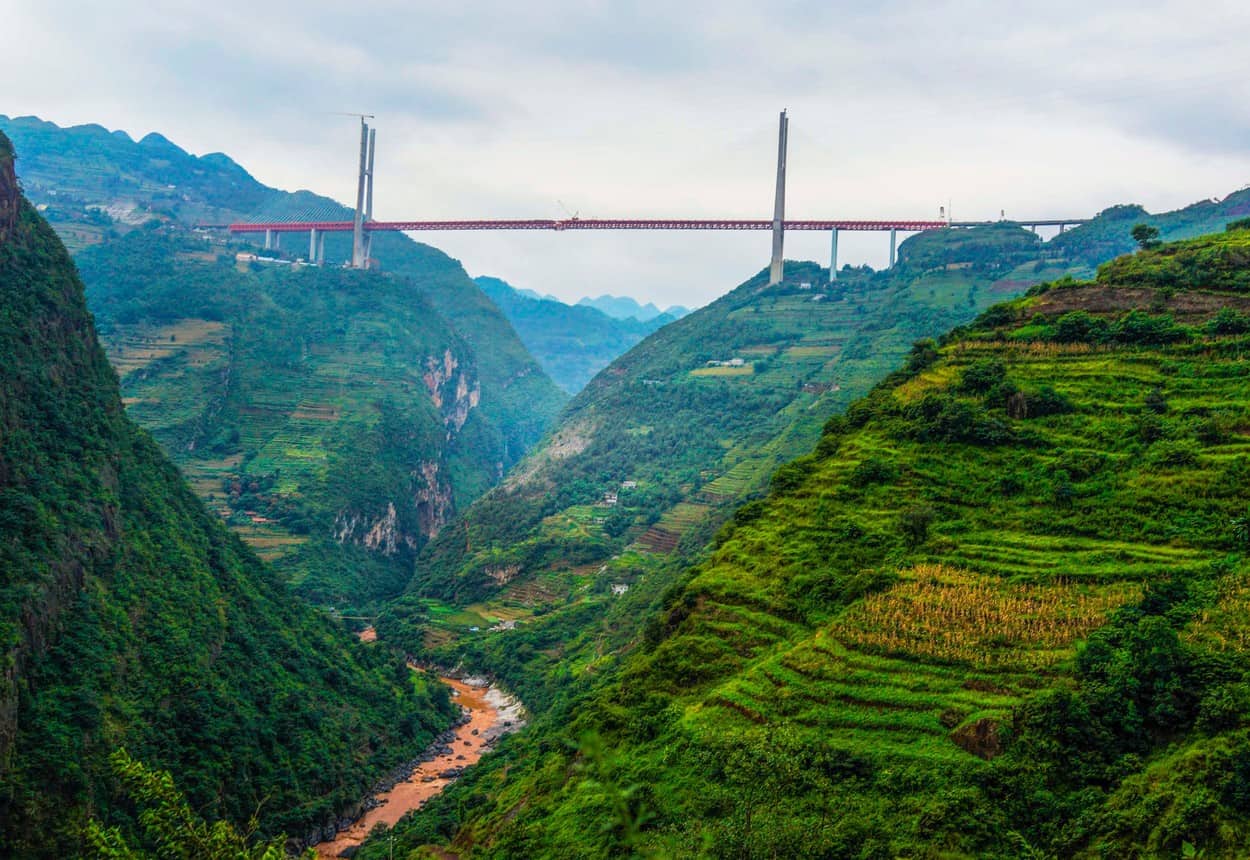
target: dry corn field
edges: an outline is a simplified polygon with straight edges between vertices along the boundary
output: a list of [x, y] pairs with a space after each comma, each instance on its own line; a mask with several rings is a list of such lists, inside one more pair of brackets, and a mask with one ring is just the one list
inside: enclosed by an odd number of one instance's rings
[[1045, 585], [1009, 584], [991, 577], [941, 565], [921, 565], [903, 574], [904, 581], [882, 593], [871, 595], [847, 611], [832, 631], [845, 645], [868, 651], [961, 662], [985, 668], [1044, 669], [1071, 655], [1071, 644], [1104, 622], [1111, 611], [1140, 597], [1140, 585], [1124, 583], [1101, 586], [1074, 585], [1063, 582]]
[[1222, 652], [1245, 653], [1250, 650], [1250, 619], [1247, 615], [1247, 610], [1250, 606], [1250, 574], [1242, 572], [1226, 576], [1219, 582], [1220, 596], [1215, 606], [1201, 611], [1186, 631], [1185, 638], [1192, 642], [1201, 642], [1204, 646]]

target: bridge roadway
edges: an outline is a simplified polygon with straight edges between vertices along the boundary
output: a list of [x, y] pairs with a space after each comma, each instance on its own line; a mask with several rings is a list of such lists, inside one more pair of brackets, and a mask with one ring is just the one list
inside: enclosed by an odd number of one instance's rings
[[[376, 232], [396, 231], [544, 230], [719, 230], [723, 231], [772, 230], [772, 220], [654, 219], [571, 219], [460, 220], [430, 221], [371, 221], [364, 223], [363, 230]], [[867, 220], [815, 221], [784, 221], [784, 229], [788, 231], [889, 231], [916, 232], [953, 226], [981, 226], [981, 222], [949, 223], [942, 221], [879, 221]], [[226, 227], [231, 233], [296, 232], [352, 232], [353, 221], [234, 223]], [[1061, 221], [1015, 222], [1027, 224], [1074, 224], [1076, 220]]]
[[[456, 220], [434, 221], [364, 221], [361, 234], [392, 231], [571, 230], [671, 230], [758, 231], [773, 230], [774, 222], [770, 220], [674, 219], [584, 219], [575, 217], [567, 219]], [[1086, 219], [1037, 219], [1008, 221], [956, 222], [913, 220], [797, 220], [783, 222], [783, 231], [819, 231], [831, 234], [830, 281], [837, 279], [838, 238], [841, 231], [877, 231], [889, 233], [889, 267], [896, 265], [897, 232], [915, 232], [952, 227], [983, 227], [998, 224], [1011, 224], [1031, 227], [1035, 233], [1039, 226], [1058, 226], [1061, 232], [1069, 225], [1084, 224]], [[310, 237], [309, 261], [324, 262], [324, 239], [326, 233], [355, 231], [355, 221], [273, 221], [200, 226], [228, 229], [233, 234], [265, 233], [265, 249], [274, 247], [281, 233], [308, 233]]]

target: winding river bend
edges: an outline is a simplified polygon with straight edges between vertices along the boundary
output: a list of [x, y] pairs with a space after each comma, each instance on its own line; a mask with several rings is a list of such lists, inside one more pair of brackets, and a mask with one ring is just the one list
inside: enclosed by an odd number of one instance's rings
[[[523, 709], [519, 702], [484, 680], [472, 678], [459, 679], [439, 676], [452, 690], [453, 699], [463, 708], [468, 719], [454, 728], [454, 737], [432, 748], [409, 776], [389, 790], [375, 796], [376, 804], [346, 830], [340, 831], [334, 839], [315, 845], [318, 858], [337, 858], [359, 846], [374, 827], [383, 823], [392, 828], [406, 813], [419, 808], [457, 778], [464, 769], [476, 763], [498, 738], [524, 725]], [[410, 666], [415, 671], [424, 671], [416, 666]], [[370, 627], [362, 639], [372, 633]]]

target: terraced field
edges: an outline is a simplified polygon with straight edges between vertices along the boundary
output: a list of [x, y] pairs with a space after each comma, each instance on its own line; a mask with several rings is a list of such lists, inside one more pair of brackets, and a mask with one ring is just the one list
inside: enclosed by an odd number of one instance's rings
[[[772, 496], [759, 518], [738, 527], [671, 605], [676, 631], [626, 671], [632, 697], [661, 689], [680, 706], [681, 719], [666, 743], [721, 750], [787, 731], [794, 741], [886, 768], [908, 768], [910, 794], [948, 785], [973, 786], [1007, 744], [1005, 727], [1038, 690], [1071, 686], [1077, 645], [1124, 607], [1140, 604], [1160, 582], [1207, 582], [1212, 570], [1237, 569], [1217, 582], [1218, 597], [1184, 629], [1184, 637], [1226, 654], [1246, 654], [1250, 646], [1246, 568], [1241, 556], [1228, 557], [1229, 528], [1243, 490], [1234, 476], [1247, 474], [1246, 445], [1250, 438], [1250, 341], [1203, 336], [1211, 315], [1178, 314], [1195, 332], [1181, 342], [1143, 346], [1039, 343], [976, 335], [948, 345], [937, 362], [878, 394], [849, 428], [834, 430], [829, 453], [802, 461], [802, 484]], [[960, 427], [942, 425], [940, 407], [967, 402]], [[652, 781], [674, 764], [653, 760], [632, 769]], [[1045, 313], [1053, 298], [1046, 294], [1021, 304], [1021, 314]], [[989, 443], [926, 434], [979, 433], [1004, 441]], [[1039, 415], [1022, 408], [1024, 402], [1050, 403]], [[652, 755], [634, 746], [627, 755]]]
[[[110, 359], [118, 370], [130, 414], [157, 438], [208, 505], [309, 597], [342, 607], [396, 592], [409, 577], [413, 553], [460, 508], [484, 491], [538, 434], [560, 395], [527, 355], [513, 363], [501, 355], [490, 358], [493, 378], [483, 376], [478, 356], [433, 308], [427, 294], [405, 278], [314, 267], [236, 266], [199, 240], [146, 230], [87, 252], [80, 261]], [[459, 268], [444, 260], [446, 272], [420, 271], [420, 277], [449, 302], [458, 288], [467, 302], [477, 290]], [[592, 517], [577, 521], [578, 535], [596, 531]]]

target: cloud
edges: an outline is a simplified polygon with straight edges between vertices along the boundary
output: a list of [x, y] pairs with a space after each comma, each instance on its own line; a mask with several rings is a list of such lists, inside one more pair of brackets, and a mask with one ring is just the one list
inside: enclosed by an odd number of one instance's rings
[[[950, 200], [960, 217], [1083, 215], [1125, 200], [1160, 210], [1231, 191], [1250, 180], [1250, 63], [1244, 58], [1250, 13], [1231, 1], [1206, 3], [1200, 16], [1182, 2], [1004, 4], [1000, 2], [651, 2], [479, 2], [275, 0], [266, 3], [10, 0], [16, 7], [0, 36], [0, 109], [69, 123], [96, 122], [140, 136], [155, 129], [192, 152], [229, 152], [264, 182], [349, 198], [353, 195], [355, 130], [350, 119], [329, 112], [362, 110], [379, 114], [379, 217], [558, 217], [567, 209], [588, 216], [769, 216], [777, 111], [791, 108], [790, 212], [796, 217], [929, 217]], [[584, 294], [629, 293], [661, 303], [704, 303], [755, 272], [767, 261], [766, 235], [626, 234], [465, 234], [424, 236], [464, 261], [466, 267], [571, 299]], [[883, 264], [887, 245], [881, 236], [850, 236], [842, 240], [843, 261]], [[825, 259], [828, 236], [791, 236], [788, 253]]]

